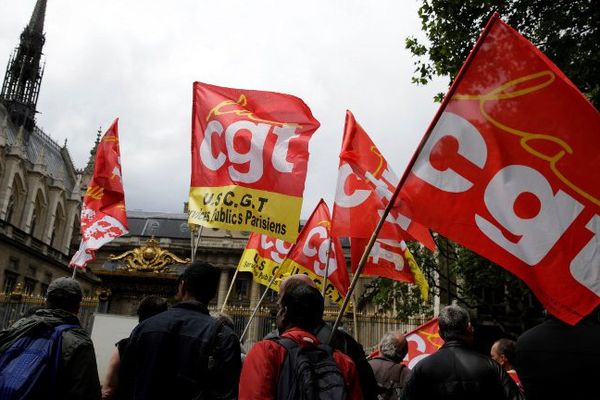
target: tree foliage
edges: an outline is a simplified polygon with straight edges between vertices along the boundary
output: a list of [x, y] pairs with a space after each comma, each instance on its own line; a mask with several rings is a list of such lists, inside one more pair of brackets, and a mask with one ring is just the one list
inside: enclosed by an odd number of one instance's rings
[[[547, 55], [575, 84], [590, 100], [596, 107], [600, 107], [600, 53], [597, 48], [600, 41], [600, 6], [597, 0], [423, 0], [418, 12], [428, 43], [424, 43], [413, 37], [406, 38], [406, 47], [416, 59], [416, 68], [412, 81], [417, 84], [426, 85], [436, 76], [448, 77], [452, 81], [470, 52], [487, 21], [494, 11], [499, 12], [503, 20], [517, 30]], [[435, 98], [439, 101], [444, 95], [440, 93]]]

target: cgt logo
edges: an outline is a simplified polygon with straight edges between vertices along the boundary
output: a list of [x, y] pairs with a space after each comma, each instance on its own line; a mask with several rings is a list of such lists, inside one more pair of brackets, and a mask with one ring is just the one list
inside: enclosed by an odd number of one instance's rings
[[313, 265], [313, 269], [317, 275], [324, 276], [330, 276], [336, 271], [338, 267], [336, 259], [336, 255], [334, 246], [332, 246], [329, 228], [332, 224], [328, 221], [320, 221], [317, 226], [313, 227], [308, 234], [302, 250], [304, 255], [312, 260]]

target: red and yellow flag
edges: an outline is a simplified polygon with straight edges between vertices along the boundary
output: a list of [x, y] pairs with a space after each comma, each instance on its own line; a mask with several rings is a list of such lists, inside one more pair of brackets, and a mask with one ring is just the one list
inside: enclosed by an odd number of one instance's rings
[[275, 291], [279, 291], [282, 275], [281, 270], [281, 266], [292, 246], [292, 245], [282, 240], [269, 237], [263, 234], [252, 233], [249, 239], [238, 265], [239, 271], [252, 272], [254, 281], [268, 287], [273, 277], [278, 276], [269, 288]]
[[94, 174], [89, 184], [83, 200], [81, 216], [81, 229], [82, 237], [80, 247], [70, 262], [70, 266], [83, 269], [91, 261], [95, 259], [95, 251], [113, 239], [128, 233], [128, 229], [121, 169], [117, 117], [97, 145], [94, 169]]
[[303, 273], [312, 278], [318, 288], [322, 290], [324, 278], [327, 275], [327, 284], [325, 295], [338, 304], [342, 303], [349, 287], [349, 277], [341, 244], [338, 238], [332, 237], [330, 232], [331, 220], [328, 207], [325, 202], [321, 199], [300, 233], [297, 241], [290, 251], [282, 266], [285, 273], [291, 275]]
[[308, 143], [319, 124], [303, 101], [296, 97], [281, 93], [226, 88], [195, 82], [193, 88], [192, 145], [192, 169], [189, 205], [189, 223], [231, 230], [253, 231], [290, 242], [296, 241], [309, 155]]
[[600, 152], [600, 114], [557, 67], [533, 45], [494, 15], [456, 79], [423, 142], [423, 146], [399, 195], [400, 204], [419, 204], [404, 211], [412, 218], [511, 271], [529, 286], [550, 313], [573, 325], [600, 304], [600, 173]]
[[[341, 152], [337, 187], [333, 213], [333, 226], [332, 231], [334, 236], [357, 238], [370, 238], [384, 210], [392, 197], [394, 189], [398, 183], [398, 178], [384, 157], [368, 135], [358, 123], [351, 112], [347, 110], [344, 134]], [[434, 251], [435, 244], [427, 228], [407, 217], [394, 208], [388, 216], [377, 238], [400, 241], [409, 236], [417, 240]]]
[[[374, 244], [370, 252], [362, 271], [361, 275], [382, 277], [397, 281], [415, 284], [419, 287], [422, 299], [427, 302], [428, 297], [429, 287], [428, 283], [420, 268], [406, 244], [403, 240], [398, 242], [384, 239], [377, 239]], [[358, 238], [351, 238], [351, 257], [352, 271], [355, 272], [368, 242], [368, 239]]]
[[403, 361], [411, 370], [419, 361], [436, 352], [444, 343], [443, 339], [439, 336], [439, 330], [438, 319], [435, 318], [405, 335], [408, 345], [408, 352]]

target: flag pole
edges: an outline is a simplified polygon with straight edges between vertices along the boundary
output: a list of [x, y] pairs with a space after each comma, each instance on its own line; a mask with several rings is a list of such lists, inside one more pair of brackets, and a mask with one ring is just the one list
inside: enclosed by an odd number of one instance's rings
[[204, 226], [200, 226], [200, 228], [198, 232], [198, 236], [196, 238], [195, 243], [193, 249], [192, 260], [194, 260], [196, 258], [197, 250], [199, 246], [200, 241], [202, 236]]
[[266, 297], [268, 291], [275, 280], [277, 278], [278, 274], [274, 274], [270, 281], [269, 282], [265, 290], [254, 309], [240, 337], [240, 342], [242, 342], [243, 341], [246, 334], [249, 329], [250, 325], [259, 309], [262, 303]]
[[234, 284], [238, 274], [239, 270], [239, 265], [236, 269], [230, 285], [227, 292], [226, 296], [222, 305], [221, 310], [222, 313], [225, 312], [226, 307], [228, 299], [232, 291], [233, 287]]
[[353, 304], [353, 312], [354, 332], [354, 337], [357, 342], [360, 342], [359, 339], [358, 325], [357, 318], [357, 308], [356, 293], [353, 293], [353, 300], [352, 298]]
[[194, 261], [195, 256], [194, 247], [194, 238], [195, 232], [197, 229], [197, 225], [193, 224], [190, 224], [190, 249], [191, 253], [190, 257], [192, 264]]
[[331, 342], [332, 337], [339, 325], [342, 317], [348, 305], [351, 296], [355, 289], [359, 277], [366, 262], [377, 237], [389, 213], [394, 206], [396, 200], [402, 187], [406, 181], [418, 157], [430, 136], [433, 129], [441, 117], [444, 110], [450, 101], [460, 82], [486, 37], [491, 29], [492, 25], [499, 19], [499, 13], [494, 13], [484, 28], [473, 49], [460, 69], [429, 126], [419, 144], [400, 180], [375, 229], [368, 242], [356, 270], [346, 296], [335, 321], [328, 342]]
[[72, 279], [76, 279], [76, 273], [77, 267], [75, 266], [73, 266], [73, 270]]
[[329, 240], [329, 244], [327, 254], [327, 259], [325, 273], [322, 291], [322, 295], [325, 303], [325, 301], [326, 289], [329, 272], [330, 254], [333, 240], [332, 239], [331, 235], [330, 234]]

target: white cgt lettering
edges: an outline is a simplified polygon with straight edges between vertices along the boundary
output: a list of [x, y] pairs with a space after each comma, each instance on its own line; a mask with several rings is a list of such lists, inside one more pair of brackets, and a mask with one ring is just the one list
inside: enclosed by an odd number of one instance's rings
[[570, 263], [570, 271], [575, 280], [600, 297], [600, 269], [599, 265], [600, 243], [600, 216], [594, 215], [591, 220], [587, 223], [586, 228], [595, 234], [591, 239]]
[[[510, 165], [497, 172], [486, 188], [484, 196], [484, 201], [489, 212], [498, 223], [512, 234], [521, 237], [516, 243], [509, 241], [498, 227], [481, 216], [476, 214], [475, 221], [479, 229], [494, 242], [516, 257], [531, 266], [538, 264], [548, 253], [579, 214], [585, 207], [560, 189], [555, 196], [550, 185], [541, 173], [530, 167], [519, 165]], [[518, 197], [526, 192], [532, 194], [539, 200], [540, 206], [539, 212], [535, 216], [524, 218], [519, 216], [515, 213], [514, 206]]]
[[469, 190], [474, 184], [450, 168], [442, 171], [434, 168], [430, 161], [432, 152], [436, 144], [444, 137], [449, 136], [455, 138], [458, 142], [458, 153], [463, 157], [481, 169], [484, 167], [487, 157], [487, 148], [482, 136], [476, 128], [469, 122], [465, 119], [455, 114], [448, 112], [444, 112], [432, 132], [412, 169], [413, 173], [422, 180], [441, 190], [452, 193], [460, 193]]
[[227, 157], [221, 152], [215, 157], [212, 153], [212, 141], [213, 135], [221, 136], [223, 132], [223, 127], [221, 123], [217, 121], [212, 121], [208, 124], [204, 134], [204, 138], [200, 146], [200, 157], [203, 164], [210, 170], [215, 171], [219, 169], [224, 163]]
[[[232, 164], [249, 164], [247, 172], [241, 172], [232, 165], [228, 167], [229, 174], [232, 180], [245, 183], [253, 183], [259, 181], [263, 174], [263, 149], [266, 138], [271, 126], [263, 123], [255, 123], [248, 121], [238, 121], [229, 125], [225, 133], [225, 140], [229, 158]], [[245, 153], [241, 153], [236, 150], [234, 143], [236, 135], [243, 130], [248, 130], [251, 134], [250, 149]]]
[[272, 156], [272, 166], [278, 171], [284, 173], [288, 173], [292, 172], [294, 164], [287, 161], [287, 156], [289, 148], [289, 141], [296, 137], [300, 137], [296, 133], [297, 126], [286, 125], [282, 127], [275, 127], [274, 133], [277, 137]]
[[[270, 258], [277, 263], [281, 264], [285, 260], [285, 256], [288, 254], [291, 247], [291, 243], [288, 247], [283, 240], [279, 239], [275, 239], [274, 242], [275, 249], [270, 252]], [[273, 242], [269, 241], [267, 236], [261, 234], [261, 246], [264, 250], [268, 250], [273, 246]]]
[[[332, 247], [329, 255], [329, 264], [327, 267], [327, 254], [329, 249], [330, 239], [326, 228], [322, 226], [319, 226], [312, 228], [308, 235], [302, 252], [308, 257], [318, 256], [316, 261], [314, 261], [313, 268], [316, 274], [323, 276], [329, 276], [337, 270], [337, 262], [335, 256], [335, 251], [332, 245]], [[311, 244], [313, 236], [317, 236], [323, 239], [316, 249]]]
[[371, 192], [368, 190], [358, 189], [349, 194], [346, 193], [345, 188], [346, 183], [349, 177], [354, 174], [350, 165], [344, 162], [339, 169], [335, 201], [338, 206], [346, 208], [350, 208], [358, 206], [368, 199]]

